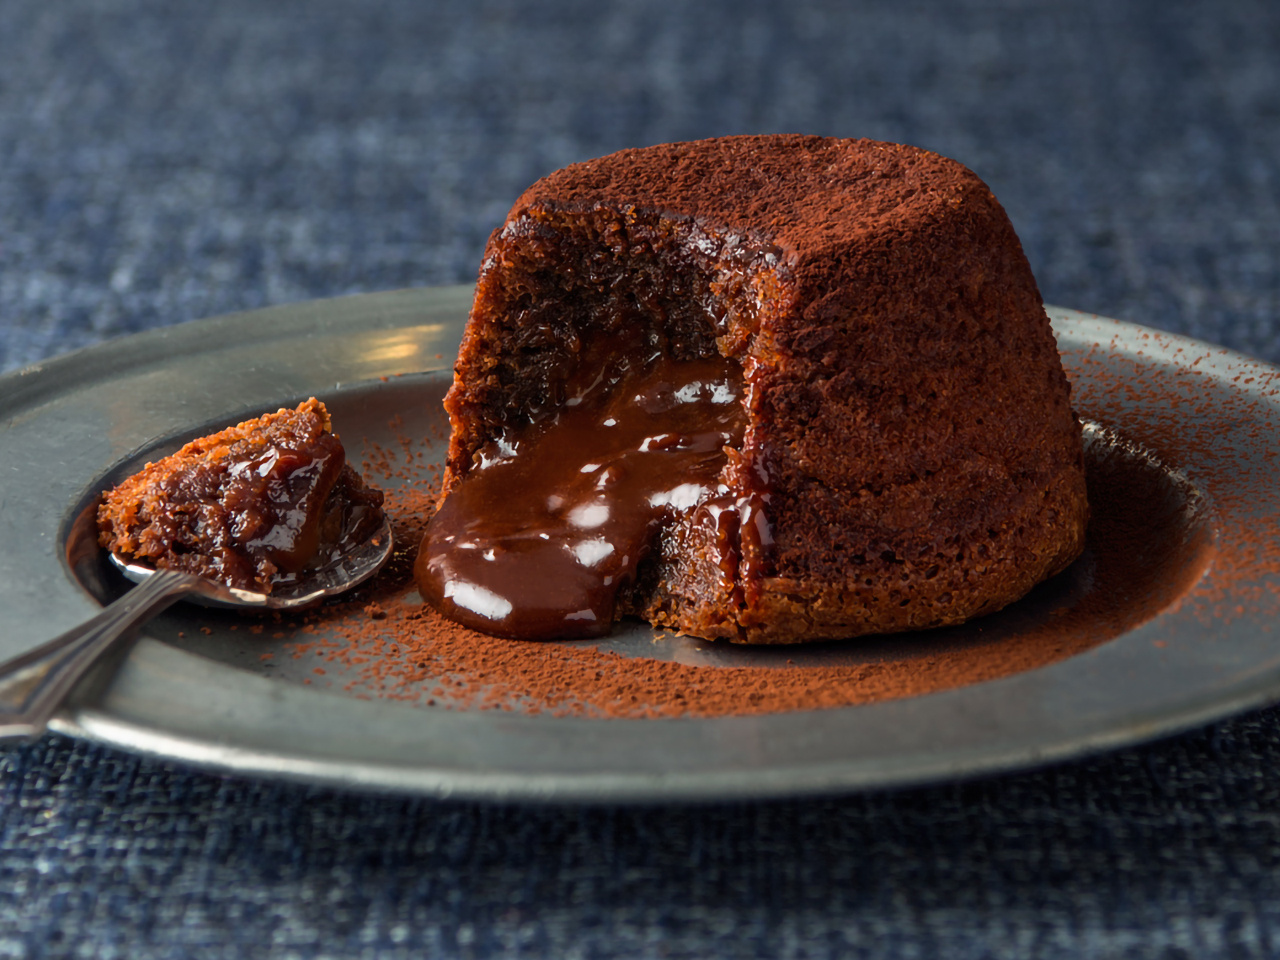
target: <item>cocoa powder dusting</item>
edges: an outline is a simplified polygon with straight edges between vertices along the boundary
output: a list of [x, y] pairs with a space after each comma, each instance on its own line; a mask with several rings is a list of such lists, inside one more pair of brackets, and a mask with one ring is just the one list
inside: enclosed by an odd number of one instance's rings
[[1165, 462], [1179, 468], [1203, 490], [1213, 513], [1217, 539], [1211, 571], [1188, 589], [1181, 602], [1192, 607], [1205, 629], [1205, 640], [1214, 638], [1246, 613], [1257, 629], [1267, 629], [1280, 610], [1280, 496], [1277, 489], [1277, 437], [1280, 433], [1280, 370], [1219, 347], [1179, 342], [1156, 331], [1142, 331], [1136, 339], [1119, 333], [1074, 356], [1063, 356], [1070, 375], [1086, 385], [1079, 407], [1082, 416], [1096, 415], [1124, 425], [1125, 435], [1158, 451]]
[[[287, 648], [294, 658], [313, 658], [334, 689], [435, 708], [485, 709], [606, 718], [716, 717], [843, 707], [925, 694], [1008, 676], [1074, 656], [1131, 630], [1191, 596], [1218, 591], [1214, 617], [1266, 596], [1277, 607], [1273, 586], [1253, 583], [1280, 569], [1273, 515], [1257, 530], [1219, 529], [1212, 494], [1217, 485], [1214, 473], [1239, 469], [1221, 441], [1222, 423], [1224, 397], [1218, 396], [1198, 411], [1187, 411], [1203, 384], [1178, 377], [1149, 376], [1149, 363], [1088, 355], [1066, 358], [1081, 415], [1103, 424], [1089, 428], [1089, 492], [1093, 513], [1085, 555], [1072, 567], [1005, 611], [950, 629], [776, 650], [734, 647], [675, 637], [655, 637], [652, 656], [625, 655], [598, 641], [524, 642], [492, 638], [446, 621], [418, 599], [411, 576], [414, 553], [439, 492], [441, 435], [412, 439], [394, 422], [392, 446], [366, 442], [363, 467], [369, 480], [383, 483], [399, 546], [388, 569], [353, 599], [283, 623], [294, 632]], [[1272, 417], [1270, 403], [1260, 401], [1253, 418]]]

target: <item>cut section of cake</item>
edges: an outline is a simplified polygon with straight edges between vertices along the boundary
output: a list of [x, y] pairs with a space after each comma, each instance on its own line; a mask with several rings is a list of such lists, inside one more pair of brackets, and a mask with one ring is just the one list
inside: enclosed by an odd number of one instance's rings
[[529, 188], [489, 240], [446, 408], [452, 424], [443, 505], [428, 529], [416, 570], [422, 594], [450, 617], [499, 635], [534, 637], [598, 635], [625, 614], [695, 636], [751, 643], [792, 642], [951, 625], [1002, 608], [1065, 567], [1082, 551], [1087, 514], [1080, 429], [1040, 294], [1008, 217], [982, 180], [958, 163], [921, 149], [872, 141], [782, 135], [735, 137], [630, 150], [559, 170]]
[[125, 561], [196, 574], [237, 588], [264, 593], [332, 559], [376, 530], [382, 522], [382, 492], [367, 485], [349, 463], [324, 404], [313, 398], [292, 409], [285, 408], [188, 443], [173, 454], [146, 467], [105, 494], [98, 513], [99, 543]]

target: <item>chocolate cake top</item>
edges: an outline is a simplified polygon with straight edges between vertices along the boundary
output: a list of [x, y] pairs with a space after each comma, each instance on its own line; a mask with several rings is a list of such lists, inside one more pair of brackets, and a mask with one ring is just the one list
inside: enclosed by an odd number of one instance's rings
[[918, 225], [923, 208], [981, 198], [983, 205], [996, 205], [987, 186], [962, 164], [920, 148], [865, 139], [856, 140], [785, 134], [736, 136], [631, 149], [566, 167], [536, 182], [518, 198], [507, 221], [542, 211], [582, 211], [601, 206], [649, 209], [673, 216], [737, 229], [788, 250], [810, 252], [910, 220]]

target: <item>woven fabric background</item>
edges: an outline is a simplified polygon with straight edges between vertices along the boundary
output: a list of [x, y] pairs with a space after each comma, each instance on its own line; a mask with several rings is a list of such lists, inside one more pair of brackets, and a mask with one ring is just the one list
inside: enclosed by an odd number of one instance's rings
[[[558, 166], [629, 146], [731, 133], [793, 131], [905, 141], [959, 158], [991, 183], [1019, 230], [1047, 301], [1184, 333], [1280, 362], [1280, 5], [1270, 0], [994, 0], [613, 2], [486, 0], [219, 0], [0, 0], [0, 370], [131, 332], [256, 306], [362, 291], [473, 280], [484, 240], [525, 185]], [[944, 957], [1264, 957], [1280, 953], [1280, 712], [1270, 709], [1166, 742], [1043, 771], [961, 785], [814, 801], [636, 809], [532, 808], [365, 797], [305, 786], [227, 779], [56, 737], [0, 751], [0, 957]]]

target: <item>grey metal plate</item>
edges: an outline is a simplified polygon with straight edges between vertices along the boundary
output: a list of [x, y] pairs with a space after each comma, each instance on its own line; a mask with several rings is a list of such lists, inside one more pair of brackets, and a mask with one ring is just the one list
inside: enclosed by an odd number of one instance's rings
[[[94, 678], [53, 725], [61, 732], [214, 769], [376, 790], [528, 801], [656, 801], [788, 796], [927, 782], [1021, 768], [1159, 736], [1280, 697], [1280, 648], [1273, 638], [1280, 564], [1267, 540], [1280, 526], [1280, 495], [1271, 491], [1277, 432], [1276, 369], [1222, 349], [1067, 310], [1051, 310], [1079, 411], [1153, 448], [1203, 495], [1207, 565], [1160, 599], [1147, 622], [1077, 656], [1028, 672], [929, 695], [846, 708], [711, 719], [622, 720], [529, 716], [498, 711], [432, 709], [361, 697], [366, 691], [309, 687], [284, 658], [262, 661], [262, 644], [240, 634], [200, 635], [175, 643], [172, 621], [152, 627], [122, 663]], [[141, 456], [204, 429], [314, 393], [342, 410], [347, 432], [384, 424], [406, 397], [439, 396], [460, 338], [471, 289], [458, 287], [393, 292], [287, 306], [186, 324], [109, 343], [0, 378], [0, 656], [8, 658], [92, 614], [104, 589], [87, 558], [66, 553], [76, 517], [104, 482]], [[733, 658], [721, 647], [688, 642], [657, 649], [645, 629], [632, 627], [613, 642], [626, 655], [666, 656], [714, 667]], [[847, 645], [812, 654], [816, 662], [866, 654]], [[1120, 597], [1116, 609], [1152, 606], [1152, 596]]]

